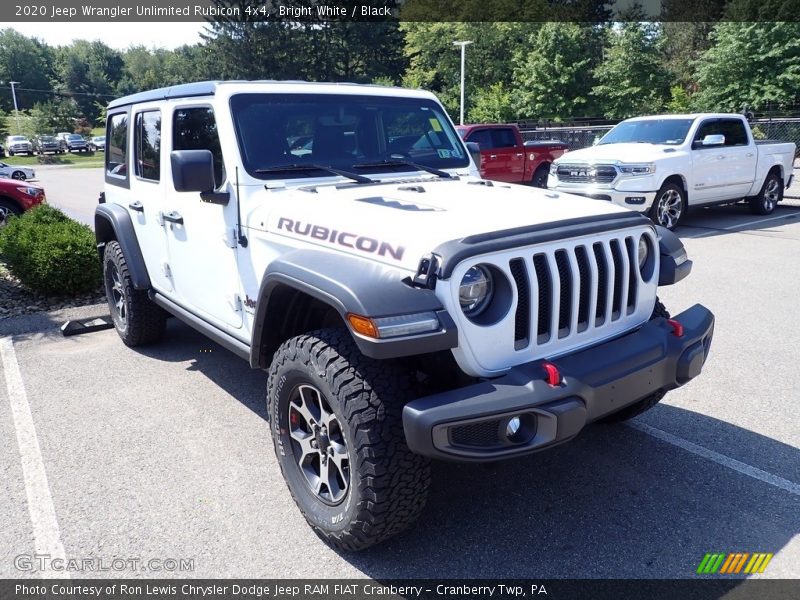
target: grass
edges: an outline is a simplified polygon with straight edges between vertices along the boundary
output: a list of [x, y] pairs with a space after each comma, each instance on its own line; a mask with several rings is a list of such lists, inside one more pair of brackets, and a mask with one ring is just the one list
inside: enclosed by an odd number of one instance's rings
[[[57, 155], [48, 154], [44, 155], [51, 161], [45, 164], [66, 165], [79, 168], [87, 168], [102, 167], [104, 164], [104, 153], [100, 152], [90, 153], [68, 153]], [[10, 157], [0, 158], [0, 161], [10, 165], [27, 166], [37, 167], [42, 166], [38, 156], [16, 156]]]

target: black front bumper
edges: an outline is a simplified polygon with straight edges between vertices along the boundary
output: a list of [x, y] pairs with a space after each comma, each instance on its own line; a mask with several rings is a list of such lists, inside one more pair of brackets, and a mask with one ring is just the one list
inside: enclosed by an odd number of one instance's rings
[[[562, 377], [559, 385], [550, 385], [546, 380], [544, 361], [536, 361], [515, 367], [502, 377], [412, 401], [403, 408], [403, 421], [407, 444], [413, 452], [439, 459], [462, 461], [491, 461], [536, 451], [572, 439], [588, 423], [615, 412], [656, 392], [679, 387], [699, 374], [709, 352], [714, 326], [714, 315], [702, 305], [696, 305], [673, 318], [683, 326], [683, 335], [678, 338], [672, 325], [662, 318], [653, 319], [634, 332], [580, 352], [553, 360]], [[519, 432], [510, 439], [505, 435], [509, 421], [517, 415], [520, 419]]]

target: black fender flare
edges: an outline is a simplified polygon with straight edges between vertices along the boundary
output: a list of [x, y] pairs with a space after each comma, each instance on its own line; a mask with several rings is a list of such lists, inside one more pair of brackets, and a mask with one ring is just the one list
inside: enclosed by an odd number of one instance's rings
[[680, 281], [690, 274], [692, 267], [692, 261], [689, 259], [683, 244], [676, 234], [660, 225], [655, 227], [658, 239], [660, 259], [658, 285], [661, 286], [671, 285]]
[[[252, 334], [250, 363], [253, 368], [265, 367], [271, 358], [264, 355], [261, 341], [264, 334], [285, 317], [269, 310], [270, 300], [274, 292], [282, 286], [302, 292], [328, 305], [336, 311], [350, 331], [361, 352], [370, 357], [380, 359], [428, 353], [457, 346], [457, 332], [455, 324], [434, 294], [433, 290], [413, 287], [405, 274], [386, 265], [329, 251], [301, 249], [291, 251], [270, 263], [263, 276], [256, 305]], [[441, 329], [431, 333], [387, 339], [367, 338], [352, 331], [346, 317], [348, 312], [373, 318], [414, 313], [418, 312], [435, 312], [439, 318]]]
[[130, 215], [126, 209], [119, 205], [112, 203], [105, 203], [97, 206], [95, 210], [95, 233], [99, 257], [102, 261], [105, 244], [115, 239], [121, 246], [129, 271], [134, 288], [138, 290], [148, 290], [152, 286], [146, 266]]

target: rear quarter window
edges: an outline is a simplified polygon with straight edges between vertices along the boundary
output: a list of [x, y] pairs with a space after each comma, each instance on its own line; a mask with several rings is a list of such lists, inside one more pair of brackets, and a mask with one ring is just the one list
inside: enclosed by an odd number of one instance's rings
[[107, 123], [107, 148], [105, 158], [105, 168], [106, 182], [115, 185], [128, 187], [128, 167], [129, 145], [128, 127], [129, 117], [127, 112], [109, 115]]

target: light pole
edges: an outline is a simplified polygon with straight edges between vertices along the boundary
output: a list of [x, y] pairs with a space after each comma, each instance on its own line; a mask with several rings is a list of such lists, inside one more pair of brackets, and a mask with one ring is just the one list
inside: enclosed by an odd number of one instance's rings
[[461, 47], [461, 59], [460, 82], [460, 125], [464, 125], [464, 108], [465, 86], [465, 46], [474, 42], [470, 41], [454, 41], [453, 44]]
[[15, 113], [16, 129], [16, 133], [18, 134], [20, 133], [19, 118], [17, 101], [15, 91], [15, 84], [19, 84], [21, 82], [12, 81], [8, 82], [11, 86], [13, 100]]

